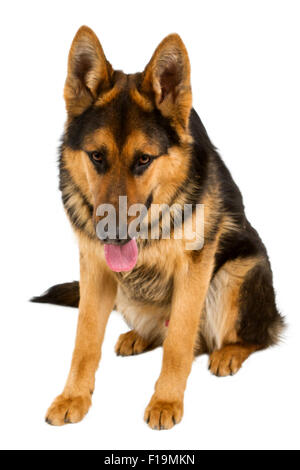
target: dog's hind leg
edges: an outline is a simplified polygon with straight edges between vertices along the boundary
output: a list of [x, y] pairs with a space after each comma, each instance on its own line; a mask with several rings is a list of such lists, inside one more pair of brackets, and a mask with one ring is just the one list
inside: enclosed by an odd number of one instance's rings
[[283, 327], [283, 321], [276, 308], [270, 268], [266, 259], [250, 258], [227, 262], [216, 275], [211, 285], [206, 304], [206, 318], [205, 331], [209, 339], [211, 353], [209, 363], [209, 370], [215, 375], [222, 377], [235, 374], [241, 367], [244, 361], [254, 352], [276, 343]]
[[152, 305], [142, 304], [135, 303], [125, 295], [123, 291], [119, 288], [116, 304], [116, 310], [120, 312], [130, 329], [127, 333], [121, 334], [115, 346], [115, 351], [117, 355], [124, 356], [128, 356], [140, 354], [144, 352], [152, 350], [162, 345], [164, 339], [167, 331], [167, 322], [169, 315], [169, 307], [156, 307]]
[[259, 346], [242, 344], [231, 344], [225, 346], [220, 349], [213, 352], [210, 356], [209, 371], [218, 377], [225, 377], [229, 375], [233, 375], [237, 373], [241, 367], [243, 363], [250, 355], [252, 353], [259, 349]]
[[115, 349], [116, 354], [122, 356], [128, 356], [140, 354], [156, 347], [156, 343], [152, 341], [145, 339], [136, 332], [136, 330], [131, 330], [124, 334], [121, 334], [116, 344]]

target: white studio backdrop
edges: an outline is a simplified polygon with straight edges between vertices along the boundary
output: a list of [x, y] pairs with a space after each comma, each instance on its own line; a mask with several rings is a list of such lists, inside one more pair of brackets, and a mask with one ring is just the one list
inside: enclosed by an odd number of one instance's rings
[[[299, 24], [300, 4], [296, 1], [257, 0], [155, 1], [59, 1], [12, 1], [0, 5], [1, 72], [0, 76], [1, 130], [1, 311], [0, 320], [1, 388], [0, 448], [9, 449], [254, 449], [299, 448], [299, 344], [300, 336], [299, 299], [299, 185], [300, 33]], [[253, 355], [234, 378], [218, 379], [208, 373], [206, 356], [196, 359], [188, 384], [185, 400], [185, 414], [182, 423], [170, 431], [152, 432], [143, 421], [143, 414], [160, 371], [162, 353], [161, 349], [136, 357], [124, 358], [115, 356], [113, 348], [119, 334], [128, 329], [117, 312], [112, 314], [107, 330], [91, 411], [81, 424], [54, 429], [43, 422], [44, 415], [53, 398], [62, 390], [68, 371], [74, 342], [77, 317], [77, 310], [29, 303], [28, 299], [56, 283], [78, 279], [79, 269], [76, 241], [63, 210], [58, 189], [57, 151], [65, 117], [62, 95], [69, 47], [77, 29], [83, 24], [90, 26], [97, 34], [112, 65], [127, 72], [141, 71], [164, 36], [172, 32], [179, 33], [187, 46], [191, 60], [194, 104], [212, 140], [217, 147], [242, 191], [248, 217], [260, 234], [268, 249], [272, 264], [279, 308], [286, 317], [289, 327], [281, 346]]]

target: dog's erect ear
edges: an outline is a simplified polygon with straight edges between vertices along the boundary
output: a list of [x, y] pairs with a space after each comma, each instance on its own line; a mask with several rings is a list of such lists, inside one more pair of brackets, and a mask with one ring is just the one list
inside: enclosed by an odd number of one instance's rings
[[69, 54], [68, 63], [68, 72], [64, 92], [67, 111], [70, 115], [75, 116], [81, 114], [93, 101], [101, 90], [109, 89], [112, 73], [112, 68], [109, 62], [107, 61], [100, 43], [94, 32], [86, 26], [82, 26], [78, 31], [73, 40]]
[[155, 103], [157, 108], [161, 111], [164, 116], [171, 118], [179, 122], [183, 127], [187, 127], [188, 120], [192, 105], [192, 99], [190, 79], [190, 64], [187, 51], [183, 42], [178, 34], [171, 34], [164, 39], [157, 48], [145, 70], [142, 85], [142, 91], [154, 94]]

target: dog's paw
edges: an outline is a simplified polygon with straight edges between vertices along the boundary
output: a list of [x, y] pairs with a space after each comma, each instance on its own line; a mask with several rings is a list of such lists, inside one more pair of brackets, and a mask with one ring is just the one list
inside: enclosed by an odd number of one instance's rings
[[149, 343], [138, 334], [134, 329], [124, 334], [121, 334], [116, 344], [115, 349], [116, 355], [127, 356], [143, 353], [149, 346]]
[[225, 377], [231, 375], [235, 375], [239, 370], [241, 368], [244, 361], [248, 356], [243, 349], [236, 346], [229, 346], [223, 348], [219, 350], [214, 351], [210, 356], [209, 365], [209, 369], [212, 374], [221, 377]]
[[173, 402], [159, 401], [154, 395], [151, 400], [145, 412], [144, 419], [151, 428], [157, 430], [165, 430], [170, 429], [181, 421], [183, 414], [183, 403], [179, 401]]
[[91, 397], [83, 395], [84, 396], [68, 397], [63, 395], [59, 395], [54, 401], [48, 410], [45, 419], [48, 424], [55, 426], [61, 426], [67, 424], [76, 423], [81, 421], [87, 413], [91, 405]]

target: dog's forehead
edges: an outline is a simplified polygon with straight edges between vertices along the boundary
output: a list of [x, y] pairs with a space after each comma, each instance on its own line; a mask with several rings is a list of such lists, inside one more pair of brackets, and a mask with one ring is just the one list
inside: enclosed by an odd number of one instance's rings
[[113, 139], [117, 148], [121, 151], [130, 136], [137, 133], [143, 134], [145, 138], [160, 145], [162, 150], [175, 142], [177, 138], [168, 120], [163, 117], [155, 108], [146, 110], [134, 97], [132, 84], [125, 86], [123, 81], [120, 87], [119, 82], [110, 90], [104, 96], [100, 96], [93, 106], [90, 107], [79, 116], [75, 117], [69, 124], [65, 136], [65, 143], [73, 149], [78, 150], [84, 148], [85, 142], [93, 140], [93, 137], [101, 134], [98, 130], [105, 129], [109, 129], [109, 133]]

